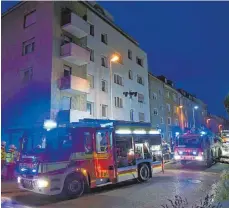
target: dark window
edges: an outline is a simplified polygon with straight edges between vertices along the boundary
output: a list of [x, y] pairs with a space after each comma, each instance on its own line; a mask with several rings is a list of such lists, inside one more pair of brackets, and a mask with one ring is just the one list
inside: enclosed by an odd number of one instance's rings
[[70, 67], [66, 65], [64, 65], [64, 77], [67, 77], [71, 75], [71, 67]]
[[123, 102], [122, 98], [116, 97], [115, 98], [115, 107], [122, 108], [123, 108]]
[[28, 69], [21, 70], [21, 78], [23, 83], [25, 83], [29, 82], [32, 78], [33, 73], [32, 72], [32, 68], [28, 68]]
[[136, 62], [138, 65], [143, 66], [143, 59], [142, 59], [138, 57], [136, 57]]
[[91, 134], [89, 132], [85, 132], [84, 135], [84, 141], [85, 153], [88, 154], [92, 154], [93, 150], [93, 142]]
[[107, 36], [107, 34], [101, 34], [101, 42], [105, 43], [106, 45], [108, 43]]
[[128, 57], [131, 61], [132, 59], [132, 51], [130, 50], [128, 50]]
[[94, 25], [90, 25], [90, 35], [93, 36], [94, 36]]
[[89, 102], [87, 102], [87, 113], [88, 111], [90, 115], [93, 115], [93, 103]]
[[94, 50], [90, 49], [90, 61], [94, 62]]
[[118, 84], [119, 85], [123, 86], [123, 81], [122, 77], [116, 74], [114, 74], [114, 83]]
[[133, 74], [132, 70], [129, 70], [128, 76], [129, 74], [129, 79], [133, 80]]
[[140, 85], [144, 85], [144, 82], [142, 77], [138, 75], [137, 76], [137, 83], [142, 84]]
[[101, 58], [101, 64], [102, 66], [107, 68], [108, 66], [107, 62], [107, 58], [103, 56]]
[[33, 38], [27, 41], [23, 42], [23, 55], [25, 55], [31, 53], [35, 50], [35, 38]]
[[132, 108], [130, 111], [130, 121], [134, 121], [134, 112]]
[[103, 79], [101, 83], [102, 87], [101, 85], [101, 89], [103, 92], [107, 92], [107, 82], [104, 80]]
[[36, 22], [36, 10], [33, 11], [29, 13], [24, 16], [24, 28], [26, 28], [30, 26], [31, 25], [35, 24]]

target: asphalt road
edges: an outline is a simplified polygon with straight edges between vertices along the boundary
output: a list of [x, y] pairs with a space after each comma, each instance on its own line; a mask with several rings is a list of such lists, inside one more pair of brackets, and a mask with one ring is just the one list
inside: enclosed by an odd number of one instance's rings
[[160, 205], [170, 204], [168, 199], [174, 199], [175, 195], [179, 195], [187, 199], [189, 203], [188, 207], [198, 202], [209, 193], [211, 186], [214, 182], [218, 181], [220, 173], [223, 169], [229, 168], [229, 164], [216, 164], [208, 169], [202, 167], [195, 164], [189, 164], [185, 168], [177, 164], [167, 164], [166, 167], [165, 174], [161, 173], [156, 175], [149, 181], [145, 183], [137, 183], [132, 181], [117, 185], [93, 190], [91, 193], [74, 200], [60, 201], [56, 199], [38, 195], [28, 192], [18, 192], [6, 194], [3, 194], [2, 197], [8, 197], [14, 201], [16, 201], [21, 204], [31, 207], [39, 207], [60, 208], [67, 207], [101, 208], [157, 208], [162, 206]]

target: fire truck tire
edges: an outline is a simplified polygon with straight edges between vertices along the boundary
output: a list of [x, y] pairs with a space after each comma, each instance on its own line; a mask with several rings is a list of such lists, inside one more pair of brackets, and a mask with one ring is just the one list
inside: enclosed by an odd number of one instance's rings
[[87, 190], [87, 186], [88, 186], [84, 176], [82, 174], [78, 173], [76, 173], [69, 175], [65, 180], [65, 181], [61, 196], [68, 199], [71, 199], [79, 197]]
[[149, 180], [150, 176], [150, 170], [147, 164], [143, 164], [139, 166], [138, 171], [138, 178], [141, 182], [145, 182], [145, 181]]
[[210, 153], [208, 152], [206, 163], [206, 167], [209, 168], [213, 165], [213, 157], [212, 152]]

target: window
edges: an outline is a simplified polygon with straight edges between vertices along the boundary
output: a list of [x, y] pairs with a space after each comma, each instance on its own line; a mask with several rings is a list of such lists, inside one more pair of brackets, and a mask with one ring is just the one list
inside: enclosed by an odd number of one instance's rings
[[101, 85], [101, 89], [103, 92], [107, 92], [107, 81], [103, 80], [101, 82], [102, 87]]
[[164, 133], [161, 133], [161, 137], [163, 140], [164, 136]]
[[171, 125], [171, 117], [168, 117], [167, 121], [168, 125]]
[[179, 126], [179, 122], [178, 119], [175, 119], [175, 126]]
[[168, 91], [166, 92], [167, 98], [170, 98], [170, 92]]
[[130, 111], [130, 121], [134, 121], [134, 110], [132, 108]]
[[177, 112], [177, 107], [176, 106], [172, 107], [174, 108], [174, 114], [178, 113]]
[[20, 71], [21, 77], [22, 82], [25, 83], [29, 82], [32, 78], [33, 72], [32, 73], [32, 68], [28, 68]]
[[144, 101], [144, 95], [139, 93], [138, 94], [138, 101], [139, 103], [143, 103]]
[[90, 88], [93, 89], [94, 87], [94, 76], [89, 74], [87, 75], [87, 79], [89, 83]]
[[94, 36], [94, 25], [90, 25], [90, 35], [93, 36]]
[[132, 59], [132, 51], [130, 50], [128, 50], [128, 57], [131, 61]]
[[101, 66], [106, 67], [107, 69], [108, 66], [107, 57], [103, 56], [101, 58]]
[[62, 44], [63, 45], [67, 44], [72, 42], [72, 38], [67, 36], [68, 35], [63, 35]]
[[158, 92], [161, 97], [162, 93], [162, 92], [159, 88]]
[[137, 76], [137, 83], [142, 84], [140, 85], [144, 85], [144, 82], [142, 77], [138, 75]]
[[157, 94], [156, 93], [152, 93], [152, 96], [153, 100], [157, 100]]
[[90, 49], [90, 61], [94, 62], [94, 50]]
[[106, 44], [108, 43], [108, 39], [107, 41], [108, 37], [107, 39], [107, 34], [101, 34], [101, 42], [102, 42]]
[[64, 77], [67, 77], [71, 75], [71, 67], [70, 67], [66, 65], [64, 65]]
[[145, 120], [145, 118], [144, 113], [139, 112], [139, 120], [140, 122], [144, 122]]
[[129, 79], [133, 80], [133, 74], [132, 70], [129, 70], [128, 77], [129, 75]]
[[119, 85], [123, 86], [123, 78], [120, 76], [116, 74], [114, 74], [114, 83], [115, 83]]
[[84, 143], [85, 153], [88, 154], [92, 154], [93, 150], [93, 142], [91, 134], [88, 132], [84, 132]]
[[160, 105], [160, 110], [163, 110], [163, 105]]
[[164, 120], [162, 116], [160, 119], [160, 123], [163, 124], [164, 124]]
[[172, 132], [170, 130], [168, 133], [168, 139], [170, 140], [172, 137]]
[[23, 55], [25, 55], [33, 52], [35, 48], [35, 38], [33, 38], [27, 41], [23, 42]]
[[61, 110], [70, 110], [71, 108], [71, 97], [64, 97], [66, 96], [62, 97], [61, 102]]
[[123, 108], [123, 102], [122, 98], [116, 97], [115, 98], [115, 107], [122, 108]]
[[87, 113], [88, 111], [90, 115], [93, 115], [93, 103], [91, 102], [87, 102]]
[[156, 117], [158, 114], [158, 109], [156, 108], [154, 108], [153, 113]]
[[138, 65], [143, 66], [143, 59], [142, 59], [138, 57], [136, 57], [136, 62]]
[[174, 102], [178, 101], [177, 100], [177, 96], [174, 92], [173, 97]]
[[110, 143], [111, 138], [110, 135], [111, 135], [109, 131], [105, 130], [98, 130], [96, 133], [96, 152], [101, 153], [106, 152], [108, 151], [108, 147], [109, 143], [111, 146], [111, 141]]
[[33, 11], [24, 16], [24, 28], [26, 28], [30, 26], [31, 25], [36, 23], [36, 10]]
[[167, 111], [170, 112], [171, 110], [170, 104], [167, 103], [166, 106], [167, 104]]
[[102, 103], [102, 117], [107, 117], [107, 110], [108, 106], [107, 105], [103, 105]]

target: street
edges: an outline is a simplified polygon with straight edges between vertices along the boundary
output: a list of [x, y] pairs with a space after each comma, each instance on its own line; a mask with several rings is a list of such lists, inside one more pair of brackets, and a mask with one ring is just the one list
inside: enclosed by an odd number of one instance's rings
[[138, 208], [154, 208], [161, 207], [161, 205], [169, 204], [168, 199], [174, 199], [175, 195], [179, 195], [183, 197], [187, 198], [190, 207], [196, 202], [205, 197], [209, 192], [212, 184], [217, 181], [222, 170], [229, 168], [229, 164], [216, 164], [211, 167], [212, 168], [206, 169], [200, 166], [196, 166], [195, 164], [190, 164], [184, 168], [177, 164], [166, 164], [165, 174], [161, 173], [154, 175], [152, 179], [146, 183], [137, 183], [132, 181], [109, 187], [105, 187], [91, 191], [92, 192], [77, 199], [64, 201], [59, 201], [53, 198], [38, 195], [28, 192], [24, 192], [2, 193], [2, 197], [8, 197], [18, 202], [18, 203], [32, 207], [53, 207], [57, 208], [66, 207], [104, 208], [108, 207], [119, 208], [123, 207], [127, 208], [131, 207]]

